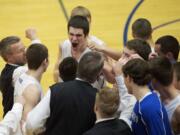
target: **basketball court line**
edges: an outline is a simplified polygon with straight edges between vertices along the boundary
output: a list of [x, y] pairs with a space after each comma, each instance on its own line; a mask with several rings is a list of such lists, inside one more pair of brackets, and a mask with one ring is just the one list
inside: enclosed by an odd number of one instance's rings
[[59, 3], [61, 7], [63, 13], [65, 17], [67, 22], [68, 22], [69, 18], [67, 11], [64, 5], [63, 0], [59, 0]]
[[178, 19], [177, 19], [164, 23], [163, 23], [159, 25], [154, 27], [153, 30], [153, 31], [166, 26], [169, 25], [180, 22], [180, 18]]
[[[140, 0], [135, 6], [130, 13], [127, 20], [125, 24], [123, 35], [123, 44], [125, 47], [127, 40], [128, 42], [128, 32], [130, 23], [134, 15], [140, 6], [144, 1], [145, 0]], [[153, 31], [154, 31], [166, 26], [169, 25], [180, 22], [180, 18], [176, 19], [171, 21], [169, 21], [165, 23], [163, 23], [154, 27], [153, 29], [152, 27]]]
[[140, 0], [135, 6], [130, 13], [127, 20], [125, 24], [123, 35], [123, 45], [125, 46], [128, 39], [128, 31], [130, 23], [132, 19], [132, 18], [137, 10], [143, 2], [145, 0]]

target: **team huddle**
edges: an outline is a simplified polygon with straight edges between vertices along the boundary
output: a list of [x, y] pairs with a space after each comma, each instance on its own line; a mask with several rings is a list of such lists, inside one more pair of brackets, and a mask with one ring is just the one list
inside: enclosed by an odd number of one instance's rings
[[89, 35], [91, 20], [91, 15], [89, 10], [82, 6], [77, 6], [72, 10], [70, 18], [67, 25], [68, 39], [62, 42], [59, 46], [59, 51], [56, 64], [55, 62], [53, 77], [55, 83], [50, 86], [45, 95], [43, 94], [43, 90], [40, 83], [44, 73], [45, 73], [49, 64], [49, 59], [48, 48], [44, 45], [38, 37], [35, 29], [27, 29], [25, 33], [27, 38], [31, 40], [31, 45], [26, 49], [19, 37], [15, 36], [10, 36], [6, 37], [0, 41], [0, 55], [6, 63], [0, 75], [0, 89], [3, 99], [2, 103], [4, 111], [4, 117], [0, 124], [0, 135], [29, 135], [33, 134], [54, 135], [180, 135], [180, 62], [178, 62], [178, 58], [180, 46], [178, 41], [173, 35], [167, 35], [160, 37], [154, 42], [152, 38], [153, 31], [150, 21], [144, 18], [137, 19], [132, 25], [132, 35], [134, 39], [127, 41], [122, 51], [114, 50], [110, 48], [100, 39], [93, 35]]

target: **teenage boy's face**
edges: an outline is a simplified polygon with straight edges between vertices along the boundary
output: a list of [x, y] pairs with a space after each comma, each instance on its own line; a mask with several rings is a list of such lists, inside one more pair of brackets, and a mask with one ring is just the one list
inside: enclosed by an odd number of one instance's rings
[[122, 58], [130, 58], [131, 55], [137, 53], [133, 50], [131, 50], [126, 47], [125, 47], [123, 51]]
[[69, 34], [68, 32], [70, 42], [71, 42], [73, 48], [77, 48], [76, 47], [84, 45], [87, 39], [86, 38], [86, 37], [83, 32], [83, 29], [79, 28], [70, 27], [69, 30]]

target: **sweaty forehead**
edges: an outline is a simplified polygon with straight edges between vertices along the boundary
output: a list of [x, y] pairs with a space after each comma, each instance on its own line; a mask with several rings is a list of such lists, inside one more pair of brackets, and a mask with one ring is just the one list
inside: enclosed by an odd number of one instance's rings
[[76, 34], [83, 34], [83, 29], [82, 28], [78, 28], [70, 27], [69, 29], [69, 33]]

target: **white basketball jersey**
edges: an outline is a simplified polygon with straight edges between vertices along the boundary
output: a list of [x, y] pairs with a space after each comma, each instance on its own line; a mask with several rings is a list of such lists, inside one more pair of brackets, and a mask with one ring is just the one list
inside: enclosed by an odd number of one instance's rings
[[[61, 58], [63, 59], [67, 57], [72, 56], [71, 51], [71, 43], [69, 39], [65, 40], [60, 46], [62, 51], [61, 54]], [[97, 45], [102, 46], [104, 45], [104, 42], [96, 37], [94, 36], [90, 36], [89, 35], [88, 40], [95, 42]], [[79, 61], [82, 56], [87, 52], [92, 51], [88, 48], [86, 48], [82, 54], [78, 61]]]
[[[16, 97], [22, 95], [24, 90], [27, 88], [25, 87], [29, 87], [28, 86], [33, 84], [33, 85], [37, 86], [37, 88], [41, 95], [41, 100], [43, 96], [43, 93], [42, 88], [39, 82], [33, 77], [25, 73], [22, 73], [18, 79], [16, 80], [14, 90], [14, 99], [15, 101]], [[14, 135], [23, 135], [20, 124], [18, 124], [18, 126], [17, 130]]]
[[[71, 42], [69, 40], [65, 40], [61, 45], [61, 47], [60, 45], [62, 51], [61, 54], [61, 59], [63, 59], [67, 57], [72, 57], [71, 50]], [[104, 80], [104, 76], [101, 76], [99, 79], [99, 80], [92, 84], [92, 86], [98, 89], [98, 90], [102, 88], [106, 84]], [[94, 42], [98, 45], [100, 46], [104, 46], [104, 42], [96, 37], [94, 36], [89, 36], [88, 39], [89, 40]], [[81, 55], [79, 59], [77, 61], [79, 62], [82, 56], [86, 53], [92, 50], [87, 47]]]
[[166, 110], [167, 110], [169, 121], [171, 121], [173, 115], [175, 110], [176, 110], [176, 109], [180, 104], [180, 95], [179, 95], [174, 99], [169, 103], [170, 104], [165, 105]]
[[25, 73], [23, 73], [18, 79], [15, 83], [14, 93], [14, 97], [22, 95], [23, 91], [25, 90], [28, 85], [35, 84], [33, 85], [37, 86], [38, 90], [41, 94], [41, 98], [43, 97], [43, 93], [42, 88], [39, 82], [33, 77]]

